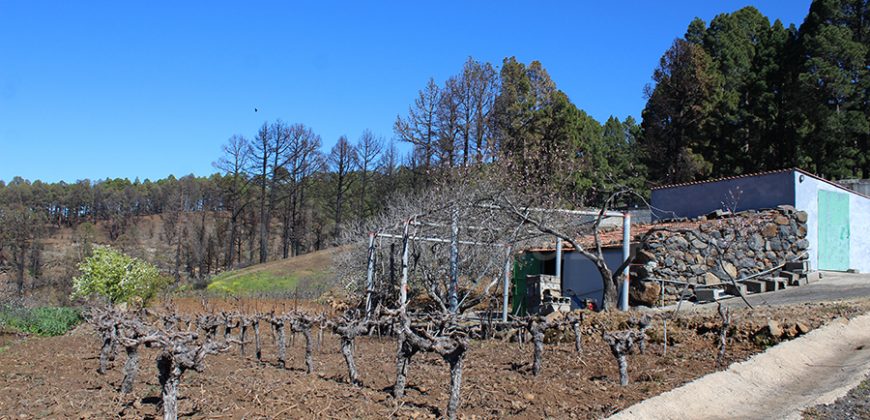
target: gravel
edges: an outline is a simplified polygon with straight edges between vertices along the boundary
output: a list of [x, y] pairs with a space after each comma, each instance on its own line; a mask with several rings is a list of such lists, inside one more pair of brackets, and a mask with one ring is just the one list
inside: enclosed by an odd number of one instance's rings
[[870, 375], [861, 384], [849, 391], [849, 393], [831, 404], [812, 407], [803, 412], [803, 418], [807, 420], [826, 419], [842, 419], [846, 420], [861, 419], [870, 419]]

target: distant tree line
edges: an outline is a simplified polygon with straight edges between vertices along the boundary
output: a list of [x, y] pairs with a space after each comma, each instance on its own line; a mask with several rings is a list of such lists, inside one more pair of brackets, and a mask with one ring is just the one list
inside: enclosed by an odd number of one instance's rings
[[[796, 166], [833, 178], [870, 177], [870, 7], [867, 0], [816, 0], [800, 28], [773, 23], [752, 6], [717, 16], [708, 24], [697, 18], [663, 55], [646, 91], [648, 100], [640, 121], [611, 117], [602, 124], [574, 105], [538, 61], [524, 64], [509, 56], [498, 66], [469, 58], [458, 72], [440, 84], [430, 78], [406, 111], [396, 118], [391, 142], [367, 130], [354, 139], [342, 135], [331, 149], [324, 151], [321, 137], [303, 123], [266, 122], [250, 136], [234, 135], [227, 140], [214, 164], [217, 173], [207, 177], [183, 176], [151, 181], [119, 179], [50, 183], [16, 178], [0, 186], [0, 268], [23, 289], [26, 278], [39, 278], [43, 273], [45, 240], [63, 229], [72, 229], [81, 254], [88, 254], [95, 226], [124, 251], [153, 261], [176, 277], [200, 278], [233, 267], [291, 257], [338, 244], [349, 226], [382, 213], [391, 198], [427, 189], [446, 176], [471, 178], [493, 166], [520, 180], [522, 189], [553, 193], [574, 206], [599, 206], [616, 187], [644, 193], [650, 186]], [[137, 220], [146, 215], [157, 221], [160, 247], [142, 242]], [[618, 205], [638, 204], [627, 196]]]
[[647, 89], [648, 101], [643, 113], [641, 144], [645, 151], [649, 180], [656, 183], [669, 183], [797, 166], [830, 178], [870, 177], [870, 33], [870, 7], [867, 0], [815, 0], [801, 27], [785, 27], [778, 20], [772, 23], [755, 8], [747, 7], [730, 14], [719, 14], [708, 25], [699, 18], [691, 22], [684, 37], [677, 39], [663, 57], [653, 76], [654, 84]]

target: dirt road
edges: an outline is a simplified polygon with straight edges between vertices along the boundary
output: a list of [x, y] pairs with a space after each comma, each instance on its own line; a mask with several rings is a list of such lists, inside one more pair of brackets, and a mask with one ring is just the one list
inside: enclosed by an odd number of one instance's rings
[[[803, 286], [789, 288], [781, 291], [755, 294], [748, 297], [750, 302], [754, 305], [782, 305], [807, 302], [813, 302], [847, 300], [870, 297], [870, 274], [855, 274], [835, 272], [823, 272], [823, 277], [821, 281]], [[731, 299], [726, 303], [730, 306], [745, 305], [739, 299]]]
[[711, 374], [678, 388], [630, 407], [611, 418], [616, 419], [724, 419], [729, 418], [764, 419], [799, 419], [802, 410], [813, 405], [831, 403], [859, 384], [870, 370], [870, 315], [863, 315], [848, 321], [838, 321], [797, 339], [776, 346], [743, 362], [732, 365], [728, 370]]

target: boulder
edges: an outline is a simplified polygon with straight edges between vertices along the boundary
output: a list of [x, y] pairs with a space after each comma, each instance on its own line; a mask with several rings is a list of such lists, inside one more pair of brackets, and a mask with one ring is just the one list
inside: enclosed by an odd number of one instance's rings
[[767, 326], [767, 331], [771, 337], [777, 338], [781, 337], [783, 333], [783, 329], [778, 322], [773, 320], [769, 320]]
[[724, 262], [723, 267], [724, 271], [733, 279], [737, 279], [738, 273], [737, 269], [734, 265], [729, 262]]
[[762, 229], [762, 234], [764, 237], [771, 238], [776, 236], [778, 231], [778, 229], [776, 225], [771, 223], [767, 223]]
[[800, 223], [806, 223], [808, 219], [808, 214], [804, 211], [799, 211], [794, 214], [794, 218]]
[[714, 285], [721, 284], [721, 281], [718, 276], [710, 272], [706, 272], [703, 277], [704, 279], [704, 284], [709, 285]]
[[781, 215], [774, 217], [774, 222], [778, 225], [788, 225], [789, 223], [789, 218], [785, 216]]
[[630, 290], [629, 296], [634, 303], [652, 307], [656, 305], [660, 301], [661, 291], [660, 283], [654, 282], [642, 282], [638, 281], [636, 282], [632, 282], [632, 286]]

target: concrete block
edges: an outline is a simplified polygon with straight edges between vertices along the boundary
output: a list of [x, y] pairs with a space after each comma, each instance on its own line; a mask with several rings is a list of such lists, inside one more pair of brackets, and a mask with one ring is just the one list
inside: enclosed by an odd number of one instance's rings
[[780, 271], [780, 277], [784, 278], [788, 283], [790, 285], [796, 285], [797, 280], [801, 278], [801, 274], [793, 272], [786, 271], [782, 271], [781, 273]]
[[780, 289], [780, 286], [779, 288], [780, 283], [777, 279], [773, 278], [768, 278], [770, 279], [762, 279], [763, 282], [765, 286], [765, 290], [768, 291], [776, 291]]
[[787, 271], [799, 273], [804, 273], [809, 271], [808, 261], [802, 260], [803, 261], [786, 262], [783, 268], [784, 271]]
[[793, 286], [803, 286], [807, 284], [808, 284], [807, 277], [803, 276], [804, 277], [799, 277], [791, 281], [790, 280], [790, 285]]
[[701, 301], [705, 302], [714, 301], [721, 299], [723, 293], [723, 289], [713, 288], [695, 288], [695, 294], [697, 301]]
[[737, 289], [731, 284], [726, 284], [725, 289], [726, 293], [734, 296], [738, 296], [742, 294], [744, 295], [748, 293], [747, 286], [742, 283], [737, 283]]
[[762, 293], [767, 291], [765, 282], [760, 280], [748, 280], [743, 282], [749, 292], [754, 293]]
[[811, 283], [818, 282], [822, 277], [822, 273], [818, 271], [814, 271], [806, 274], [806, 277], [807, 283]]

